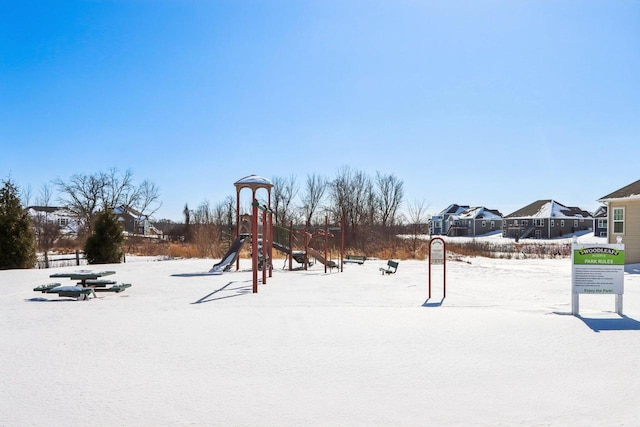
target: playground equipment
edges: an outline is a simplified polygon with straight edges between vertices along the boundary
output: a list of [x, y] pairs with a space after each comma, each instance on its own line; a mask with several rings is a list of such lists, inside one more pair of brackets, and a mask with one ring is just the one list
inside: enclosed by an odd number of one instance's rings
[[[303, 228], [294, 229], [293, 224], [287, 229], [283, 227], [275, 227], [273, 231], [276, 231], [273, 241], [273, 247], [289, 256], [289, 270], [293, 269], [293, 260], [303, 265], [303, 269], [307, 269], [310, 263], [310, 257], [314, 258], [325, 266], [325, 274], [328, 268], [332, 269], [340, 267], [340, 271], [343, 271], [344, 259], [344, 228], [342, 225], [338, 226], [329, 226], [328, 221], [328, 217], [325, 217], [325, 222], [324, 226], [312, 227], [308, 225]], [[334, 237], [333, 231], [340, 231], [339, 263], [334, 262], [329, 255], [329, 238]], [[313, 239], [322, 237], [322, 249], [318, 250], [310, 246]], [[303, 240], [300, 244], [304, 249], [295, 251], [292, 249], [295, 241]], [[302, 238], [296, 239], [296, 234]]]
[[[210, 272], [214, 274], [221, 274], [225, 271], [229, 271], [235, 262], [237, 271], [239, 267], [239, 254], [247, 239], [251, 241], [253, 284], [253, 294], [258, 292], [258, 272], [260, 264], [263, 274], [262, 283], [267, 284], [267, 273], [272, 278], [272, 267], [271, 263], [272, 255], [271, 232], [272, 228], [271, 191], [273, 184], [267, 179], [257, 175], [249, 175], [239, 180], [235, 183], [237, 199], [236, 208], [236, 237], [222, 260], [213, 266]], [[240, 215], [240, 192], [246, 188], [252, 190], [252, 213], [250, 217], [246, 215]], [[267, 205], [261, 206], [257, 201], [256, 194], [259, 189], [267, 189]], [[262, 236], [259, 232], [258, 219], [258, 210], [262, 210]]]
[[223, 256], [222, 260], [213, 266], [209, 272], [215, 274], [221, 274], [225, 271], [229, 271], [238, 258], [240, 252], [245, 242], [249, 238], [249, 234], [243, 234], [236, 237], [226, 254]]
[[[239, 271], [239, 254], [247, 240], [251, 241], [253, 284], [253, 293], [257, 293], [258, 287], [258, 271], [262, 270], [262, 284], [267, 284], [267, 275], [272, 278], [272, 252], [274, 247], [289, 256], [289, 269], [292, 270], [292, 259], [302, 263], [306, 270], [309, 263], [309, 254], [324, 265], [326, 274], [328, 268], [339, 268], [343, 272], [344, 260], [344, 218], [339, 226], [329, 227], [327, 216], [323, 227], [306, 227], [301, 231], [304, 238], [304, 250], [293, 251], [293, 225], [290, 226], [288, 234], [288, 244], [274, 241], [273, 211], [271, 209], [271, 191], [273, 184], [266, 178], [256, 175], [251, 175], [238, 180], [235, 184], [237, 197], [236, 210], [236, 236], [225, 256], [211, 268], [210, 273], [215, 274], [220, 274], [231, 269], [234, 263]], [[329, 237], [334, 237], [333, 231], [340, 231], [340, 263], [333, 261], [329, 255], [328, 242]], [[246, 188], [251, 190], [252, 210], [250, 215], [240, 215], [240, 192]], [[309, 246], [312, 238], [323, 237], [323, 251], [315, 249]], [[256, 192], [261, 189], [267, 190], [267, 203], [262, 205], [256, 200]]]

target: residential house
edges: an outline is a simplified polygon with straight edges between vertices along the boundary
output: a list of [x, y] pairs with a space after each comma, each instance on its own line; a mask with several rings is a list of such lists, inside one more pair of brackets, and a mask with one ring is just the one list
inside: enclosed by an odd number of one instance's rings
[[599, 237], [606, 237], [608, 234], [608, 211], [607, 206], [600, 206], [593, 214], [594, 226], [593, 224], [594, 236]]
[[493, 210], [482, 207], [467, 208], [459, 214], [451, 215], [447, 218], [448, 226], [447, 236], [456, 236], [473, 237], [483, 235], [492, 232], [502, 230], [503, 215], [497, 210]]
[[607, 206], [608, 216], [608, 243], [617, 243], [618, 236], [622, 239], [622, 243], [625, 244], [625, 264], [640, 263], [640, 179], [607, 195], [599, 199], [598, 202], [603, 203]]
[[593, 219], [590, 213], [577, 207], [568, 207], [553, 200], [547, 199], [534, 202], [504, 217], [503, 224], [503, 236], [516, 239], [525, 238], [555, 238], [582, 231], [593, 229]]
[[122, 205], [114, 209], [114, 213], [123, 227], [125, 234], [134, 235], [138, 235], [148, 237], [162, 237], [163, 232], [152, 224], [148, 216], [128, 206]]
[[469, 206], [461, 206], [456, 204], [452, 204], [442, 211], [436, 215], [433, 215], [430, 222], [430, 235], [446, 235], [449, 230], [448, 230], [450, 222], [448, 221], [450, 216], [459, 214], [463, 212], [467, 209], [469, 209]]
[[36, 233], [47, 224], [53, 224], [58, 226], [60, 235], [63, 236], [77, 236], [78, 231], [80, 226], [78, 221], [69, 210], [63, 207], [39, 206], [31, 206], [27, 208], [27, 213], [31, 218], [36, 229]]

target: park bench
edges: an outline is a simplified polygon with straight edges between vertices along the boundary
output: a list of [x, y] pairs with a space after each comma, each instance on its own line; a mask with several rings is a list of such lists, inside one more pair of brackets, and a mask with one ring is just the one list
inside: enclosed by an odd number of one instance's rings
[[105, 287], [96, 288], [95, 291], [98, 292], [113, 292], [118, 293], [123, 291], [132, 286], [131, 284], [125, 283], [118, 283], [114, 282], [113, 286], [107, 287], [109, 288]]
[[105, 287], [108, 285], [113, 285], [117, 284], [117, 281], [113, 280], [101, 279], [88, 279], [83, 282], [78, 282], [78, 285], [83, 285], [83, 283], [85, 287]]
[[39, 292], [52, 294], [54, 293], [61, 297], [68, 297], [75, 298], [78, 300], [87, 300], [92, 293], [95, 298], [95, 291], [91, 288], [85, 288], [81, 286], [72, 285], [70, 286], [63, 286], [58, 283], [51, 283], [43, 285], [34, 288], [34, 291], [39, 291]]
[[59, 283], [47, 283], [49, 284], [45, 284], [38, 286], [36, 288], [32, 289], [37, 292], [47, 293], [49, 290], [62, 285]]
[[380, 267], [379, 270], [381, 271], [383, 275], [386, 274], [392, 274], [396, 272], [399, 264], [398, 262], [390, 260], [388, 260], [386, 266], [384, 267]]
[[352, 255], [348, 254], [344, 260], [345, 263], [352, 263], [363, 264], [367, 258], [366, 256], [360, 255]]

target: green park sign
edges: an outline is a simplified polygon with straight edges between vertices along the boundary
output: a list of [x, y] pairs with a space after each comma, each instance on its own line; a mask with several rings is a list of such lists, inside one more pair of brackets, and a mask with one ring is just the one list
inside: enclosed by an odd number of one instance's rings
[[578, 298], [580, 294], [616, 294], [616, 311], [622, 315], [622, 296], [624, 292], [624, 244], [581, 244], [573, 243], [572, 248], [572, 313], [578, 316], [579, 306]]

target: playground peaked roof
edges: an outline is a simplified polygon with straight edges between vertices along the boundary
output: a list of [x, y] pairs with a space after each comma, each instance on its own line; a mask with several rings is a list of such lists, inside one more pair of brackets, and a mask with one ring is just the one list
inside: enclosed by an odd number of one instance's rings
[[242, 188], [246, 187], [253, 188], [269, 188], [273, 187], [273, 183], [268, 179], [258, 175], [250, 175], [242, 178], [233, 184], [238, 188]]

